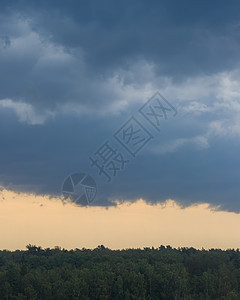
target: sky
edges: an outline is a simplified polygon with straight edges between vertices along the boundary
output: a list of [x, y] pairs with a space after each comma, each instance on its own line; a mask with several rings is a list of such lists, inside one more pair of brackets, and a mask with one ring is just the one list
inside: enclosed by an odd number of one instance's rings
[[[45, 245], [52, 242], [52, 237], [44, 236], [40, 229], [43, 209], [52, 224], [61, 219], [61, 227], [65, 237], [55, 240], [61, 247], [77, 247], [76, 236], [66, 237], [71, 230], [69, 218], [89, 214], [89, 220], [98, 219], [105, 234], [102, 238], [112, 247], [139, 247], [158, 243], [160, 230], [168, 214], [174, 229], [178, 228], [174, 238], [171, 227], [165, 225], [164, 240], [177, 246], [181, 244], [210, 247], [239, 247], [240, 241], [236, 236], [240, 225], [239, 213], [240, 209], [240, 161], [239, 157], [240, 141], [240, 33], [239, 1], [204, 1], [194, 3], [190, 0], [178, 1], [112, 1], [108, 0], [98, 1], [57, 1], [1, 0], [0, 8], [0, 203], [3, 207], [1, 218], [2, 227], [0, 248], [12, 248], [23, 247], [32, 239]], [[131, 230], [127, 238], [119, 228], [120, 222], [130, 226], [132, 209], [137, 209], [137, 231], [135, 243], [131, 238]], [[141, 230], [140, 211], [146, 212], [148, 231], [153, 226], [148, 216], [152, 214], [159, 230], [154, 231], [154, 237], [149, 240], [147, 230], [140, 239]], [[21, 213], [21, 209], [29, 211], [36, 220], [36, 240], [31, 233], [24, 235], [29, 218]], [[18, 224], [23, 218], [22, 235], [15, 232], [11, 240], [7, 235], [7, 228]], [[90, 247], [103, 243], [88, 230], [90, 239], [85, 242]], [[113, 217], [117, 219], [110, 233], [104, 226], [104, 217], [110, 223]], [[226, 237], [221, 235], [224, 225], [233, 233], [231, 242], [226, 228]], [[45, 206], [33, 205], [35, 197]], [[86, 221], [76, 221], [81, 230]], [[195, 221], [197, 230], [187, 230]], [[118, 239], [114, 239], [114, 230], [119, 233]], [[189, 226], [176, 226], [181, 221]], [[51, 210], [55, 207], [57, 212], [51, 216]], [[191, 218], [196, 211], [199, 217]], [[171, 210], [168, 203], [174, 203]], [[228, 223], [234, 215], [234, 222]]]
[[[75, 206], [70, 203], [62, 205], [58, 198], [51, 198], [23, 193], [19, 195], [11, 191], [3, 191], [4, 201], [0, 201], [0, 248], [9, 250], [26, 249], [27, 244], [39, 245], [45, 248], [58, 246], [67, 249], [96, 248], [99, 244], [112, 249], [122, 249], [152, 247], [158, 248], [162, 245], [176, 247], [193, 247], [199, 249], [221, 248], [222, 249], [239, 248], [239, 230], [240, 214], [210, 209], [209, 204], [203, 204], [191, 205], [184, 209], [172, 200], [154, 205], [148, 204], [141, 199], [135, 202], [125, 202], [108, 208], [96, 206]], [[3, 228], [7, 228], [7, 234]]]

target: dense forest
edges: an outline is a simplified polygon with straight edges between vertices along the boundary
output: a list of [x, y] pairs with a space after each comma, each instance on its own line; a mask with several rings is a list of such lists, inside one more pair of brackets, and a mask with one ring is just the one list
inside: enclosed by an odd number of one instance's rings
[[79, 299], [83, 300], [92, 299], [150, 299], [154, 300], [165, 299], [240, 299], [240, 250], [228, 250], [224, 251], [216, 249], [204, 250], [197, 250], [193, 248], [180, 248], [176, 249], [169, 246], [162, 246], [155, 248], [111, 250], [101, 245], [92, 250], [86, 249], [65, 250], [59, 247], [43, 249], [33, 245], [28, 245], [26, 250], [17, 250], [13, 252], [5, 250], [0, 251], [0, 299], [41, 299], [45, 300], [52, 299]]

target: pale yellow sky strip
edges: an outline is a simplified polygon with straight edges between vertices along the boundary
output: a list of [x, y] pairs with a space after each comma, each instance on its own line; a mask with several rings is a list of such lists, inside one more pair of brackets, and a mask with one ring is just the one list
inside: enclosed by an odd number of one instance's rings
[[176, 247], [215, 248], [240, 248], [240, 214], [211, 210], [208, 204], [203, 204], [182, 208], [173, 201], [168, 201], [164, 204], [150, 205], [141, 200], [133, 204], [127, 203], [106, 209], [102, 207], [77, 207], [71, 204], [63, 205], [60, 199], [50, 199], [46, 197], [27, 194], [18, 194], [4, 189], [1, 193], [0, 208], [0, 249], [25, 249], [26, 245], [30, 243], [45, 247], [61, 246], [67, 249], [82, 248], [94, 248], [101, 244], [112, 249], [127, 248], [159, 247], [161, 244]]

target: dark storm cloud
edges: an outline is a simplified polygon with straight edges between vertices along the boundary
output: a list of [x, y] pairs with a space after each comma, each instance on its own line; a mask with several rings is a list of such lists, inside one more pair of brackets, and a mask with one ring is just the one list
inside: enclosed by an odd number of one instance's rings
[[[193, 141], [195, 136], [204, 132], [204, 124], [195, 120], [195, 126], [191, 127], [194, 121], [193, 115], [183, 122], [179, 119], [169, 120], [162, 128], [162, 134], [151, 131], [155, 138], [133, 159], [111, 136], [124, 120], [124, 116], [109, 119], [104, 121], [100, 118], [68, 119], [62, 116], [42, 125], [31, 126], [17, 122], [11, 112], [5, 110], [1, 116], [1, 168], [0, 172], [2, 185], [8, 188], [21, 191], [60, 196], [62, 183], [67, 176], [76, 172], [84, 172], [91, 175], [95, 179], [98, 189], [97, 195], [93, 205], [113, 205], [112, 201], [133, 201], [141, 197], [152, 204], [170, 198], [178, 201], [183, 205], [189, 205], [195, 203], [207, 202], [214, 206], [220, 205], [222, 209], [239, 211], [239, 186], [238, 181], [240, 173], [239, 168], [239, 140], [233, 137], [221, 138], [211, 138], [211, 147], [201, 147]], [[108, 184], [104, 176], [100, 176], [97, 168], [91, 168], [89, 158], [106, 140], [110, 140], [117, 149], [123, 153], [126, 159], [130, 159], [130, 163]], [[168, 145], [170, 140], [176, 140], [181, 133], [183, 139], [187, 139], [191, 142], [182, 145], [177, 151], [170, 151], [163, 154], [155, 150], [158, 146]]]
[[[153, 64], [155, 76], [169, 76], [175, 80], [183, 80], [187, 77], [229, 70], [239, 65], [239, 2], [234, 1], [227, 5], [224, 1], [219, 1], [217, 6], [204, 0], [196, 4], [191, 1], [175, 1], [171, 4], [166, 1], [122, 1], [118, 3], [110, 1], [50, 1], [33, 2], [29, 1], [6, 2], [1, 18], [2, 44], [4, 48], [1, 53], [1, 89], [0, 98], [10, 97], [17, 101], [22, 100], [53, 110], [58, 109], [61, 104], [69, 102], [82, 104], [86, 106], [101, 105], [120, 100], [121, 96], [105, 84], [108, 79], [119, 73], [119, 69], [130, 70], [134, 64], [141, 59]], [[138, 80], [135, 75], [131, 82], [136, 84]], [[30, 91], [33, 87], [38, 99]]]
[[[100, 72], [128, 64], [133, 60], [141, 57], [154, 62], [157, 66], [157, 71], [166, 75], [181, 77], [199, 72], [213, 72], [232, 67], [239, 55], [236, 45], [239, 45], [239, 2], [233, 1], [228, 5], [223, 1], [219, 1], [217, 5], [204, 1], [196, 3], [189, 1], [176, 1], [169, 3], [169, 1], [122, 1], [118, 3], [110, 1], [74, 1], [70, 3], [54, 1], [50, 4], [44, 2], [40, 4], [40, 13], [36, 14], [35, 27], [52, 36], [53, 40], [60, 44], [71, 48], [82, 47], [85, 51], [87, 61], [95, 71], [99, 66]], [[34, 6], [31, 11], [35, 12]]]
[[[152, 203], [172, 198], [185, 205], [200, 202], [207, 202], [213, 205], [220, 205], [224, 209], [239, 211], [239, 137], [240, 133], [239, 114], [240, 110], [238, 85], [239, 81], [239, 1], [233, 1], [227, 4], [223, 1], [214, 2], [170, 1], [39, 1], [3, 1], [0, 16], [0, 137], [1, 141], [0, 170], [0, 185], [17, 190], [44, 194], [59, 195], [62, 181], [70, 174], [76, 172], [87, 172], [94, 177], [98, 185], [98, 194], [94, 205], [111, 205], [112, 200], [134, 200], [141, 197]], [[159, 136], [153, 128], [155, 139], [108, 185], [94, 168], [90, 168], [89, 156], [120, 127], [129, 116], [131, 110], [135, 112], [157, 89], [163, 90], [169, 100], [178, 110], [178, 117], [162, 124]]]

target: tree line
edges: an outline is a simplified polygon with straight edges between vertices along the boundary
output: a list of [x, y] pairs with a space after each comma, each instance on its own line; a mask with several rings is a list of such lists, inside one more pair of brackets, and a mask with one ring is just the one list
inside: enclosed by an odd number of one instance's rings
[[83, 300], [94, 299], [117, 299], [157, 300], [166, 299], [202, 300], [213, 299], [219, 300], [228, 299], [240, 299], [240, 251], [231, 249], [223, 251], [219, 249], [199, 250], [192, 248], [173, 248], [169, 246], [162, 246], [155, 248], [111, 250], [101, 245], [94, 249], [80, 249], [68, 250], [57, 247], [50, 249], [28, 244], [25, 250], [10, 251], [6, 250], [0, 251], [0, 299], [36, 300], [65, 299], [79, 299]]

